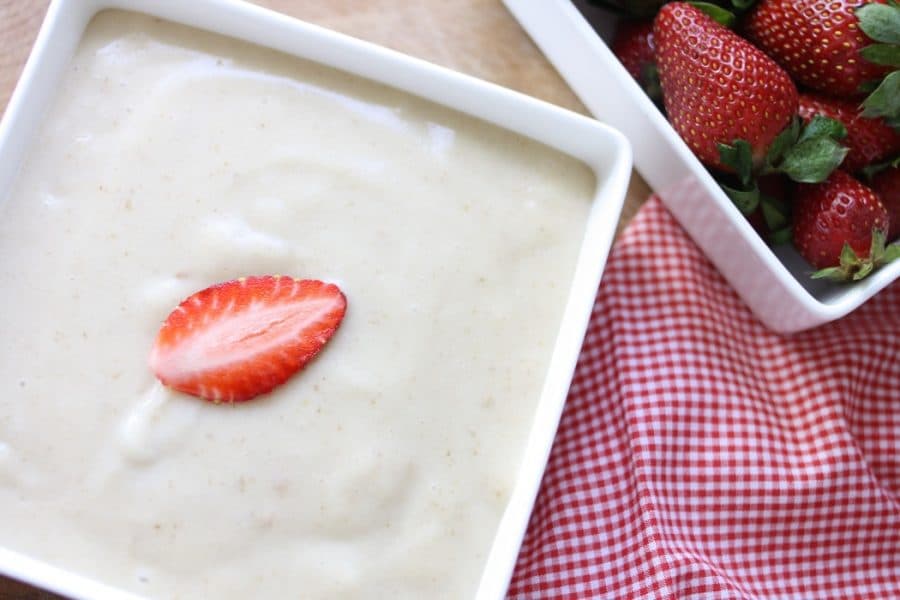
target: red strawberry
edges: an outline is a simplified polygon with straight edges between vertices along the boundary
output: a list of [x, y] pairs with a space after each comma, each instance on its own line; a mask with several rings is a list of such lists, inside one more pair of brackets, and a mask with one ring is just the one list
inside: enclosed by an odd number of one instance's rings
[[621, 22], [616, 31], [611, 47], [612, 51], [634, 79], [640, 81], [642, 72], [646, 65], [651, 65], [655, 63], [653, 40], [653, 21], [630, 21], [626, 20]]
[[875, 192], [858, 181], [844, 171], [837, 170], [822, 184], [799, 184], [794, 203], [794, 243], [799, 253], [816, 268], [824, 270], [813, 276], [832, 278], [838, 280], [861, 279], [883, 262], [893, 259], [885, 256], [884, 235], [889, 225], [887, 212]]
[[900, 238], [900, 167], [891, 167], [874, 176], [871, 182], [872, 189], [878, 194], [888, 213], [890, 224], [889, 231], [887, 237], [888, 240], [894, 240]]
[[861, 31], [855, 10], [865, 4], [885, 4], [884, 0], [761, 0], [748, 15], [745, 26], [747, 36], [788, 71], [797, 82], [819, 91], [842, 96], [858, 95], [862, 84], [885, 76], [892, 69], [868, 62], [860, 56], [860, 51], [873, 41]]
[[160, 330], [150, 356], [150, 367], [164, 384], [179, 391], [215, 402], [243, 402], [273, 390], [302, 368], [317, 354], [339, 326], [346, 310], [346, 298], [337, 286], [314, 280], [302, 280], [281, 276], [262, 276], [242, 278], [215, 285], [196, 293], [185, 300], [170, 314]]
[[796, 115], [798, 103], [798, 92], [790, 78], [772, 59], [730, 30], [716, 22], [694, 6], [683, 2], [665, 4], [655, 19], [654, 34], [657, 62], [666, 109], [671, 123], [695, 154], [708, 166], [728, 170], [721, 162], [718, 144], [731, 144], [740, 139], [749, 142], [754, 163], [761, 163], [771, 143]]
[[861, 116], [858, 103], [820, 95], [800, 94], [799, 115], [807, 121], [817, 114], [834, 119], [842, 123], [847, 130], [847, 137], [840, 141], [850, 149], [841, 166], [848, 171], [855, 172], [864, 167], [900, 152], [900, 135], [881, 118], [875, 119]]
[[617, 30], [611, 46], [613, 52], [631, 75], [654, 100], [661, 99], [658, 78], [656, 74], [653, 35], [653, 20], [640, 21], [622, 20]]

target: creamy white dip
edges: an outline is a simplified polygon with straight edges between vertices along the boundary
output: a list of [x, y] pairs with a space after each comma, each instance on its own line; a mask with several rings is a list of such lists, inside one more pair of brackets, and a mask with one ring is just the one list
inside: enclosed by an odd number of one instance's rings
[[[464, 598], [473, 595], [517, 471], [561, 317], [595, 182], [588, 168], [535, 143], [402, 93], [277, 53], [136, 15], [103, 12], [89, 27], [11, 194], [0, 205], [0, 545], [146, 596], [164, 598]], [[256, 273], [334, 280], [348, 296], [348, 314], [336, 336], [309, 367], [271, 395], [239, 406], [217, 406], [161, 388], [146, 365], [149, 351], [160, 324], [181, 299], [213, 283]]]

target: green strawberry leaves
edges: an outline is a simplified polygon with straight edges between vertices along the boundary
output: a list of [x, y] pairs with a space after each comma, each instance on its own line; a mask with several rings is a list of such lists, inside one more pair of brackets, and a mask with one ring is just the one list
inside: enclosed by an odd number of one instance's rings
[[790, 210], [786, 202], [763, 194], [760, 198], [760, 207], [767, 226], [770, 232], [769, 237], [769, 242], [773, 245], [779, 245], [791, 242], [793, 232], [789, 216]]
[[751, 145], [745, 140], [735, 140], [731, 145], [718, 143], [720, 162], [734, 172], [735, 181], [719, 184], [744, 216], [749, 216], [760, 208], [772, 234], [772, 242], [779, 243], [790, 239], [790, 229], [787, 216], [788, 208], [777, 200], [761, 194], [757, 182], [757, 177], [775, 174], [784, 174], [794, 181], [804, 183], [821, 183], [841, 164], [849, 150], [838, 142], [848, 135], [843, 123], [817, 114], [806, 126], [798, 116], [775, 139], [770, 146], [762, 165], [754, 165]]
[[825, 180], [842, 162], [849, 150], [837, 141], [847, 136], [846, 128], [840, 122], [817, 114], [809, 123], [801, 128], [798, 117], [776, 138], [769, 150], [762, 170], [763, 174], [782, 173], [794, 181], [802, 183], [819, 183]]
[[789, 126], [777, 136], [769, 148], [763, 165], [754, 171], [750, 144], [743, 140], [735, 140], [732, 145], [718, 144], [722, 164], [732, 169], [737, 175], [742, 187], [739, 192], [750, 192], [753, 188], [752, 182], [755, 175], [784, 174], [794, 181], [804, 183], [821, 183], [841, 164], [849, 150], [838, 142], [847, 136], [846, 128], [837, 120], [818, 115], [803, 127], [799, 118], [795, 118]]
[[900, 46], [896, 45], [879, 43], [868, 46], [862, 49], [860, 53], [868, 61], [876, 64], [896, 67], [900, 67]]
[[819, 115], [816, 115], [801, 131], [798, 142], [803, 143], [815, 138], [824, 137], [835, 139], [842, 139], [846, 137], [848, 133], [844, 125], [839, 121]]
[[744, 216], [749, 216], [757, 210], [760, 202], [760, 192], [758, 188], [755, 184], [749, 189], [745, 190], [737, 189], [728, 186], [720, 182], [720, 185], [731, 200]]
[[789, 227], [790, 224], [788, 216], [789, 212], [787, 204], [780, 200], [764, 195], [761, 200], [761, 207], [764, 218], [769, 229], [776, 233]]
[[687, 3], [692, 5], [705, 13], [715, 21], [728, 28], [733, 28], [736, 23], [738, 16], [744, 13], [755, 4], [757, 0], [719, 0], [715, 2], [688, 0]]
[[[900, 5], [896, 2], [892, 1], [887, 4], [866, 4], [857, 9], [855, 13], [859, 21], [860, 29], [876, 43], [864, 48], [861, 52], [862, 57], [873, 63], [900, 69]], [[895, 129], [900, 130], [900, 70], [895, 70], [878, 82], [873, 82], [874, 90], [866, 89], [871, 93], [862, 104], [862, 116], [869, 118], [883, 118]]]
[[898, 45], [900, 41], [900, 8], [885, 4], [865, 4], [856, 11], [856, 15], [860, 23], [860, 28], [864, 33], [875, 41]]
[[770, 236], [770, 241], [772, 245], [779, 245], [791, 243], [793, 235], [792, 229], [790, 227], [786, 227], [778, 231], [773, 232]]
[[737, 175], [741, 183], [745, 188], [750, 186], [753, 181], [753, 166], [752, 147], [747, 141], [739, 139], [734, 141], [733, 145], [721, 144], [718, 145], [719, 153], [722, 164], [731, 167]]
[[771, 234], [769, 242], [779, 244], [790, 241], [791, 231], [788, 206], [780, 200], [761, 193], [755, 177], [751, 145], [746, 140], [736, 140], [733, 145], [719, 144], [720, 161], [734, 169], [739, 186], [732, 186], [719, 182], [722, 189], [744, 216], [749, 217], [759, 209]]
[[886, 246], [885, 233], [879, 229], [873, 229], [869, 256], [860, 258], [850, 246], [845, 243], [841, 253], [839, 266], [822, 269], [812, 274], [813, 279], [828, 279], [839, 282], [858, 281], [866, 277], [879, 267], [900, 258], [900, 244], [893, 244]]
[[883, 117], [895, 129], [900, 130], [900, 71], [894, 71], [885, 78], [875, 91], [870, 94], [862, 104], [863, 108], [862, 116], [870, 118]]
[[733, 28], [737, 18], [734, 13], [713, 3], [698, 1], [689, 1], [688, 3], [702, 11], [715, 21], [728, 28]]
[[775, 138], [769, 148], [766, 155], [766, 165], [772, 165], [778, 162], [784, 155], [788, 148], [796, 144], [800, 140], [801, 126], [801, 122], [799, 118], [794, 118], [789, 125]]
[[846, 156], [849, 150], [830, 137], [822, 136], [800, 142], [787, 151], [780, 163], [773, 171], [785, 173], [793, 181], [803, 183], [819, 183], [823, 181], [839, 166]]
[[756, 211], [760, 200], [760, 193], [755, 180], [752, 149], [749, 143], [744, 140], [735, 140], [734, 145], [719, 144], [718, 146], [721, 163], [733, 169], [738, 179], [739, 187], [731, 186], [720, 183], [722, 188], [736, 206], [745, 216], [749, 216]]

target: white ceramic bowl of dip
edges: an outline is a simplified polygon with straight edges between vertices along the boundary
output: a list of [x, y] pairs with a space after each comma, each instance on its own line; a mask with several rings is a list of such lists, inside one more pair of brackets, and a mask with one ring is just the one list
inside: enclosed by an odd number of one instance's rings
[[[357, 75], [470, 115], [546, 145], [587, 165], [594, 172], [597, 182], [578, 257], [561, 324], [514, 485], [480, 578], [477, 599], [502, 598], [507, 587], [553, 440], [622, 205], [631, 168], [630, 145], [620, 133], [600, 123], [500, 87], [244, 3], [227, 0], [54, 0], [0, 127], [0, 202], [6, 199], [85, 27], [99, 10], [113, 8], [142, 13], [253, 43]], [[0, 573], [76, 598], [95, 599], [134, 598], [128, 593], [4, 548], [0, 539]]]
[[772, 249], [766, 245], [723, 192], [713, 178], [621, 65], [607, 45], [615, 30], [617, 17], [582, 0], [503, 0], [507, 6], [587, 107], [597, 118], [620, 129], [633, 145], [636, 167], [660, 196], [669, 209], [760, 320], [776, 332], [789, 333], [811, 328], [846, 315], [900, 277], [900, 261], [885, 267], [861, 282], [843, 285], [810, 279], [812, 269], [790, 245]]

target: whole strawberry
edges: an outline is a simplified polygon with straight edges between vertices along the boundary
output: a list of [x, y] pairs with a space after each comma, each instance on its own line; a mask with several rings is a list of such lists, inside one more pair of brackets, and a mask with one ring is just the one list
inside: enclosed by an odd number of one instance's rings
[[900, 166], [892, 166], [872, 177], [871, 185], [872, 189], [878, 194], [880, 199], [887, 210], [890, 223], [888, 234], [888, 240], [897, 240], [900, 236]]
[[847, 135], [841, 142], [850, 149], [841, 166], [849, 172], [856, 172], [869, 165], [883, 160], [900, 152], [900, 134], [891, 127], [881, 118], [869, 118], [861, 116], [858, 102], [839, 99], [822, 95], [810, 94], [800, 94], [799, 115], [806, 120], [810, 120], [816, 115], [822, 115], [840, 121], [847, 129]]
[[783, 66], [797, 82], [810, 88], [830, 94], [850, 97], [861, 93], [863, 84], [883, 78], [891, 69], [887, 66], [875, 64], [864, 59], [859, 52], [873, 42], [862, 30], [855, 11], [864, 4], [886, 4], [884, 0], [760, 0], [749, 14], [745, 23], [747, 37]]
[[889, 225], [887, 212], [876, 193], [842, 170], [837, 170], [824, 183], [799, 185], [794, 200], [794, 218], [793, 241], [799, 253], [819, 271], [812, 276], [819, 278], [824, 277], [841, 281], [862, 279], [878, 266], [895, 258], [900, 254], [900, 247], [895, 246], [885, 249], [885, 234]]
[[737, 140], [745, 140], [750, 147], [754, 164], [762, 162], [772, 142], [789, 123], [797, 112], [798, 92], [790, 77], [771, 59], [751, 44], [692, 5], [682, 2], [671, 2], [662, 7], [655, 20], [654, 31], [657, 63], [666, 109], [671, 123], [693, 152], [709, 167], [733, 170], [721, 162], [719, 144], [732, 144]]
[[653, 36], [653, 20], [622, 20], [617, 30], [611, 46], [613, 52], [626, 69], [641, 86], [651, 99], [658, 103], [662, 99], [658, 76], [656, 69]]

